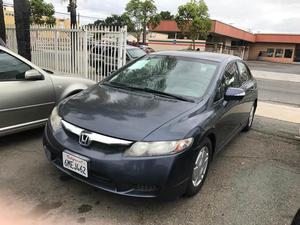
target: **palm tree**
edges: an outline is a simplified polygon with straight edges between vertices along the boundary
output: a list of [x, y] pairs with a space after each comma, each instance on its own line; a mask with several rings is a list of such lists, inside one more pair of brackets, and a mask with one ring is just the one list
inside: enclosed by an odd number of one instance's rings
[[31, 60], [30, 38], [30, 8], [29, 1], [27, 0], [14, 0], [14, 11], [16, 27], [16, 32], [18, 49], [18, 53], [24, 57], [29, 60]]
[[71, 27], [76, 27], [77, 25], [76, 12], [77, 4], [77, 0], [69, 0], [68, 11], [69, 12], [70, 12]]
[[3, 0], [0, 0], [0, 37], [5, 43], [6, 41], [6, 36], [5, 23], [4, 19], [3, 6]]

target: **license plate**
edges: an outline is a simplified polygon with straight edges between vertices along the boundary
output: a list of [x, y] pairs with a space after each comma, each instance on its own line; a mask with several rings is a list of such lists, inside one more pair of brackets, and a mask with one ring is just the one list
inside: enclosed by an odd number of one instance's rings
[[79, 174], [85, 177], [88, 177], [88, 159], [85, 158], [76, 154], [77, 155], [68, 153], [70, 152], [63, 151], [62, 155], [63, 161], [63, 167]]

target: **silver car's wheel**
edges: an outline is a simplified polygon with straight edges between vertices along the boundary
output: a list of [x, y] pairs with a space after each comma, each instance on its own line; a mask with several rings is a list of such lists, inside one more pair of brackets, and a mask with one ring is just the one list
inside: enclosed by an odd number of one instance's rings
[[198, 187], [202, 181], [205, 175], [207, 169], [209, 158], [209, 150], [207, 146], [203, 146], [200, 150], [199, 152], [196, 160], [194, 166], [192, 178], [192, 183], [194, 187]]

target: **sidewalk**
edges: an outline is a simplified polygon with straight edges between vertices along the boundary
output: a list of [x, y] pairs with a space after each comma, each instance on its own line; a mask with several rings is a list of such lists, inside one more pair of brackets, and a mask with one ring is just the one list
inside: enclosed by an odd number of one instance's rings
[[255, 78], [266, 79], [282, 81], [299, 82], [300, 82], [300, 75], [295, 74], [281, 73], [275, 72], [263, 71], [255, 70], [251, 70], [252, 73]]
[[257, 106], [256, 115], [279, 120], [300, 124], [300, 108], [298, 107], [283, 105], [279, 104], [275, 104], [264, 102], [259, 101]]

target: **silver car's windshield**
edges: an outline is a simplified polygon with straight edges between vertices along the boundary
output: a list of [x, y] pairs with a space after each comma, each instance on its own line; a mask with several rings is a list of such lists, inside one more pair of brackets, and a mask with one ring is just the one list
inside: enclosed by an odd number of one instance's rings
[[174, 95], [191, 97], [195, 98], [199, 98], [203, 96], [208, 88], [216, 71], [217, 63], [187, 58], [181, 58], [169, 56], [152, 56], [143, 58], [137, 61], [117, 74], [108, 81], [109, 82], [116, 84], [148, 90], [153, 90]]

